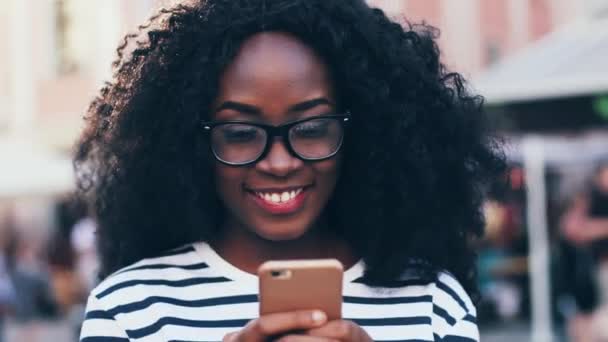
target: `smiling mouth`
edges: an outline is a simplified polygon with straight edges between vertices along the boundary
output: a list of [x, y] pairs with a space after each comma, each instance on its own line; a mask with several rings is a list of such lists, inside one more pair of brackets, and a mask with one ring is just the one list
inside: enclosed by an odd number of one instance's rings
[[261, 199], [267, 202], [275, 204], [279, 204], [286, 203], [295, 199], [304, 189], [302, 186], [302, 188], [298, 188], [294, 190], [278, 192], [263, 192], [253, 191], [253, 195], [254, 194]]
[[309, 191], [307, 190], [312, 186], [306, 186], [304, 187], [296, 187], [280, 189], [270, 189], [258, 190], [246, 189], [247, 193], [250, 194], [259, 207], [268, 213], [276, 215], [279, 214], [291, 214], [302, 208]]

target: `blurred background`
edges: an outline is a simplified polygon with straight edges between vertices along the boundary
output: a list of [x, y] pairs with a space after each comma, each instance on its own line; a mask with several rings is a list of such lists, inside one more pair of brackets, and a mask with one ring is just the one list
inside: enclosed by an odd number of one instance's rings
[[[493, 187], [484, 209], [488, 221], [485, 238], [479, 242], [479, 284], [482, 294], [478, 317], [483, 341], [608, 341], [608, 190], [608, 0], [368, 0], [399, 22], [426, 22], [440, 29], [439, 43], [445, 65], [467, 76], [472, 90], [485, 96], [490, 123], [506, 141], [510, 170]], [[170, 5], [171, 1], [151, 0], [0, 0], [0, 341], [76, 341], [85, 298], [95, 282], [94, 222], [88, 217], [82, 205], [69, 196], [74, 187], [70, 153], [81, 126], [83, 113], [102, 83], [110, 78], [110, 65], [121, 37], [144, 21], [157, 7]]]

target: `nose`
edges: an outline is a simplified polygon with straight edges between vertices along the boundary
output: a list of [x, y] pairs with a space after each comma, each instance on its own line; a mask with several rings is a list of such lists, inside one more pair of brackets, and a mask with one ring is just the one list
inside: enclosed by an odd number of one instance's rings
[[291, 154], [280, 137], [276, 137], [271, 143], [270, 150], [266, 156], [256, 164], [256, 168], [261, 172], [278, 177], [285, 177], [300, 169], [303, 165], [303, 161]]

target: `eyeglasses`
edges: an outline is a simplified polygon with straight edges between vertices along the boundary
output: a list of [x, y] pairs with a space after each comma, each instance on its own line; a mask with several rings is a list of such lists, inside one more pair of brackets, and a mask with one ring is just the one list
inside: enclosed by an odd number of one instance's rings
[[226, 121], [202, 122], [203, 128], [210, 136], [210, 143], [213, 154], [217, 160], [228, 165], [241, 166], [256, 163], [267, 155], [271, 147], [271, 141], [276, 137], [281, 137], [289, 152], [294, 156], [305, 161], [318, 161], [330, 158], [338, 152], [342, 144], [346, 125], [350, 119], [350, 113], [342, 115], [327, 115], [311, 117], [277, 126], [241, 121]]

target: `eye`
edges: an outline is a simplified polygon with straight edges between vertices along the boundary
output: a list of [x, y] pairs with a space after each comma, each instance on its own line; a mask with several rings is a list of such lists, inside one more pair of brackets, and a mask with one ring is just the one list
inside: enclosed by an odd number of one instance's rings
[[228, 125], [222, 128], [222, 136], [224, 141], [228, 143], [245, 143], [254, 141], [259, 138], [259, 130], [257, 127], [242, 125]]
[[292, 133], [295, 137], [302, 138], [318, 138], [326, 136], [329, 132], [330, 120], [326, 119], [318, 119], [304, 122], [297, 125], [292, 128]]

